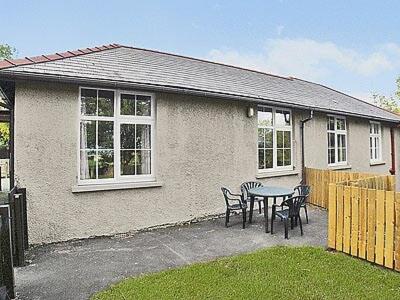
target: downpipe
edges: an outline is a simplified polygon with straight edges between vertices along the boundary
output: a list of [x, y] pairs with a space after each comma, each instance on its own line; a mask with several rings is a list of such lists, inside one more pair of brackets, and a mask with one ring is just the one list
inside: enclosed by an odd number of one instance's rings
[[304, 147], [305, 149], [304, 142], [304, 124], [313, 119], [313, 117], [314, 111], [312, 110], [311, 109], [309, 117], [300, 121], [300, 125], [301, 143], [301, 153], [302, 157], [301, 159], [302, 175], [301, 184], [305, 184], [306, 182], [305, 183], [306, 178], [305, 177], [305, 154]]
[[395, 137], [395, 128], [400, 128], [400, 125], [396, 126], [398, 127], [391, 127], [390, 130], [390, 134], [391, 152], [391, 167], [389, 170], [389, 171], [391, 175], [395, 175], [396, 173], [396, 162]]

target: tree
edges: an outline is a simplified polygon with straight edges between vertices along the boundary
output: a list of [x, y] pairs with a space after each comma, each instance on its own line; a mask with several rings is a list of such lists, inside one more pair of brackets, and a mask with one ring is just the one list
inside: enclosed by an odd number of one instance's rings
[[400, 76], [396, 81], [397, 89], [394, 95], [390, 96], [378, 95], [380, 94], [374, 93], [373, 96], [374, 104], [380, 107], [391, 111], [400, 114]]
[[9, 59], [13, 58], [16, 53], [16, 49], [7, 44], [0, 44], [0, 60], [5, 59]]

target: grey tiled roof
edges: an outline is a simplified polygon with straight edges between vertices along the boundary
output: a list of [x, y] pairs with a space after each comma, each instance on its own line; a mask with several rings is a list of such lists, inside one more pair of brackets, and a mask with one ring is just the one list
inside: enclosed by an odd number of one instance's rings
[[178, 90], [183, 90], [187, 93], [194, 92], [200, 93], [205, 92], [224, 96], [277, 103], [277, 105], [299, 107], [323, 111], [390, 121], [400, 122], [400, 117], [392, 113], [350, 96], [318, 84], [294, 78], [280, 77], [264, 73], [186, 57], [149, 50], [115, 45], [114, 48], [45, 62], [27, 64], [0, 69], [0, 76], [54, 77], [60, 80], [71, 78], [98, 81], [107, 81], [140, 84], [144, 86], [167, 87]]

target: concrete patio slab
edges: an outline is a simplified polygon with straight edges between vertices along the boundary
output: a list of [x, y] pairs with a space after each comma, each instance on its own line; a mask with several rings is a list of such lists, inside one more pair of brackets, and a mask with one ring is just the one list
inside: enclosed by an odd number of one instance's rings
[[279, 221], [275, 221], [275, 235], [264, 233], [263, 218], [256, 213], [253, 223], [245, 229], [241, 229], [241, 216], [231, 217], [230, 228], [225, 228], [223, 219], [210, 220], [184, 226], [173, 227], [138, 233], [127, 237], [108, 237], [67, 242], [42, 246], [34, 248], [29, 252], [28, 257], [31, 261], [29, 265], [15, 270], [16, 278], [16, 288], [19, 299], [87, 299], [94, 293], [124, 278], [181, 266], [192, 263], [210, 260], [220, 257], [243, 253], [277, 245], [288, 245], [297, 246], [302, 245], [325, 246], [327, 234], [327, 218], [326, 211], [315, 208], [309, 208], [310, 224], [304, 224], [304, 236], [301, 237], [299, 227], [289, 231], [289, 240], [284, 239], [283, 224]]

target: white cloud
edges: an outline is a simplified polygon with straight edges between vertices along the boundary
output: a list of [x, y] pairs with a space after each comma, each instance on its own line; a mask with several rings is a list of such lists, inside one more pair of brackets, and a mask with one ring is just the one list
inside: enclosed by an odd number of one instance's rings
[[233, 50], [224, 50], [214, 49], [210, 51], [207, 58], [216, 61], [264, 71], [280, 75], [291, 76], [312, 80], [321, 80], [332, 74], [332, 69], [338, 67], [355, 74], [365, 76], [373, 76], [386, 71], [391, 70], [400, 65], [400, 46], [393, 43], [386, 44], [376, 47], [376, 50], [366, 54], [353, 49], [341, 47], [331, 42], [321, 42], [310, 39], [269, 39], [266, 44], [265, 48], [255, 53], [243, 53]]

